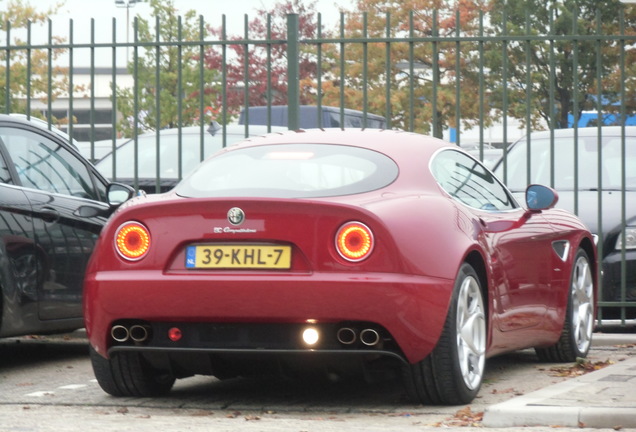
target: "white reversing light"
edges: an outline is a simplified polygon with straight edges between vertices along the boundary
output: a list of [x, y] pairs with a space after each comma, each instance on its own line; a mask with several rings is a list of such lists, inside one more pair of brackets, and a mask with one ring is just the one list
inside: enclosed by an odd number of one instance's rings
[[311, 346], [315, 345], [318, 341], [320, 336], [318, 330], [312, 327], [309, 327], [304, 330], [302, 334], [302, 338], [305, 344]]

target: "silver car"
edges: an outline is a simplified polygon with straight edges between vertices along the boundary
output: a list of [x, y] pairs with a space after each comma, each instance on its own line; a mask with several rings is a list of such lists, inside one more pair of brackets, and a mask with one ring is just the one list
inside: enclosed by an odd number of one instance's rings
[[[106, 177], [136, 187], [148, 193], [166, 192], [174, 187], [180, 179], [194, 169], [206, 157], [221, 149], [224, 145], [228, 146], [246, 138], [246, 130], [244, 125], [227, 125], [225, 143], [223, 139], [223, 128], [215, 123], [201, 133], [201, 128], [197, 126], [161, 130], [157, 132], [148, 133], [138, 136], [137, 141], [130, 139], [117, 147], [116, 151], [108, 154], [96, 164], [97, 169]], [[267, 126], [249, 126], [248, 136], [265, 135], [268, 131]], [[288, 128], [271, 128], [272, 131], [284, 131]]]
[[[535, 183], [550, 185], [560, 194], [557, 206], [577, 213], [591, 231], [603, 240], [599, 245], [599, 257], [602, 261], [603, 279], [601, 301], [618, 302], [630, 302], [624, 309], [625, 315], [621, 315], [621, 308], [617, 306], [602, 306], [601, 312], [602, 324], [610, 324], [624, 319], [636, 326], [636, 264], [636, 127], [625, 127], [624, 147], [621, 127], [602, 127], [600, 137], [598, 127], [579, 128], [576, 141], [574, 129], [554, 130], [553, 146], [550, 132], [536, 132], [513, 143], [508, 150], [505, 164], [502, 158], [495, 167], [493, 172], [506, 183], [513, 193], [522, 193], [528, 184]], [[623, 244], [625, 249], [626, 273], [626, 288], [624, 294], [622, 288], [622, 264]], [[625, 236], [623, 236], [623, 222], [625, 226]]]

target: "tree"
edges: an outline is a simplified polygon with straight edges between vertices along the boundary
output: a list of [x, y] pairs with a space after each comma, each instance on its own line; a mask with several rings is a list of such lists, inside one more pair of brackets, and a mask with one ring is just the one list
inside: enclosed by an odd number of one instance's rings
[[[215, 47], [208, 50], [205, 57], [206, 67], [213, 70], [221, 71], [225, 67], [227, 76], [226, 89], [227, 100], [225, 107], [230, 117], [238, 114], [242, 106], [277, 105], [287, 105], [287, 43], [247, 45], [239, 43], [229, 45], [231, 52], [224, 60], [221, 48]], [[300, 0], [285, 0], [274, 5], [270, 10], [260, 9], [256, 11], [257, 17], [248, 23], [247, 34], [242, 36], [232, 35], [224, 37], [222, 28], [210, 28], [210, 33], [219, 39], [239, 42], [245, 39], [280, 41], [287, 39], [287, 14], [294, 13], [299, 14], [299, 39], [316, 38], [317, 31], [315, 0], [305, 4]], [[299, 72], [301, 83], [301, 104], [311, 103], [315, 99], [316, 87], [315, 82], [317, 66], [314, 48], [304, 45], [300, 57]], [[224, 106], [220, 95], [216, 106]]]
[[120, 131], [126, 136], [132, 136], [137, 133], [135, 129], [135, 118], [139, 129], [152, 130], [199, 124], [203, 121], [207, 122], [206, 111], [214, 94], [218, 93], [217, 76], [216, 71], [202, 67], [203, 50], [201, 46], [183, 44], [183, 42], [202, 41], [204, 24], [201, 18], [197, 19], [193, 10], [189, 11], [182, 17], [178, 16], [173, 0], [150, 0], [152, 16], [156, 17], [153, 31], [148, 20], [137, 16], [135, 20], [136, 37], [139, 43], [145, 44], [146, 48], [138, 48], [142, 54], [128, 63], [128, 71], [135, 77], [136, 85], [132, 88], [118, 87], [116, 91], [117, 106], [123, 117], [119, 124]]
[[[62, 4], [57, 4], [42, 12], [38, 12], [36, 8], [20, 0], [10, 0], [0, 12], [0, 31], [12, 39], [5, 42], [13, 49], [0, 51], [0, 101], [1, 111], [7, 113], [27, 113], [27, 100], [37, 98], [44, 102], [48, 102], [48, 94], [53, 99], [63, 93], [68, 93], [68, 68], [53, 66], [49, 74], [49, 52], [45, 49], [26, 49], [27, 42], [13, 35], [24, 35], [27, 29], [35, 25], [44, 25], [50, 15], [60, 8]], [[51, 57], [54, 62], [65, 50], [60, 49], [51, 49]], [[63, 43], [63, 38], [53, 37], [51, 41], [52, 45]], [[28, 112], [29, 115], [43, 116], [40, 113]], [[8, 83], [6, 67], [7, 60], [9, 64]], [[51, 75], [51, 88], [49, 88], [49, 75]]]
[[[545, 40], [510, 43], [504, 56], [501, 51], [489, 53], [488, 64], [491, 73], [502, 76], [505, 70], [508, 80], [507, 84], [510, 113], [523, 120], [527, 112], [526, 104], [531, 104], [532, 122], [542, 120], [556, 128], [567, 128], [570, 123], [570, 115], [587, 110], [595, 110], [598, 102], [602, 102], [604, 111], [616, 110], [619, 101], [620, 73], [619, 67], [620, 47], [617, 43], [603, 43], [600, 61], [597, 55], [597, 41], [592, 39], [574, 38], [573, 34], [586, 35], [619, 35], [619, 11], [625, 7], [617, 0], [493, 0], [491, 22], [493, 34], [526, 35], [528, 31], [533, 36], [546, 36]], [[625, 14], [627, 33], [636, 34], [636, 7]], [[636, 111], [633, 88], [628, 90], [626, 103], [629, 111]], [[502, 85], [500, 80], [498, 85], [492, 87], [493, 94], [502, 95]], [[506, 8], [506, 26], [504, 30], [504, 4]], [[628, 51], [627, 55], [633, 58], [634, 54]], [[600, 83], [596, 77], [600, 74], [602, 78]], [[633, 62], [626, 64], [633, 68]], [[576, 54], [577, 64], [573, 60]], [[507, 61], [504, 67], [504, 57]]]
[[[443, 130], [458, 125], [457, 106], [464, 126], [471, 127], [479, 117], [478, 88], [479, 76], [474, 54], [475, 44], [447, 42], [433, 43], [429, 41], [409, 43], [407, 37], [424, 38], [431, 36], [452, 37], [461, 32], [462, 36], [477, 31], [479, 23], [479, 9], [485, 7], [479, 1], [465, 0], [411, 0], [400, 2], [385, 0], [358, 0], [353, 11], [346, 12], [347, 19], [341, 34], [349, 38], [368, 37], [379, 38], [390, 37], [399, 40], [391, 44], [388, 50], [385, 42], [347, 44], [341, 55], [343, 60], [329, 68], [333, 78], [325, 83], [322, 88], [325, 104], [337, 103], [343, 95], [348, 107], [366, 108], [371, 112], [381, 114], [390, 118], [394, 127], [426, 133], [434, 132], [440, 138]], [[484, 120], [488, 124], [493, 120], [488, 117]]]

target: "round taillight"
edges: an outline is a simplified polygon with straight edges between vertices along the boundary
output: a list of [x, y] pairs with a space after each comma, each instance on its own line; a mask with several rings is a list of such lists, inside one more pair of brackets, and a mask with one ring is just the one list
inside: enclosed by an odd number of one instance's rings
[[137, 222], [126, 222], [120, 226], [115, 235], [115, 246], [118, 253], [124, 258], [132, 261], [141, 259], [147, 252], [150, 246], [150, 234], [147, 228], [143, 225]]
[[374, 239], [371, 230], [365, 225], [359, 222], [350, 222], [343, 225], [338, 231], [336, 237], [336, 248], [339, 254], [345, 259], [349, 261], [356, 262], [363, 260], [369, 256], [373, 249], [374, 243]]

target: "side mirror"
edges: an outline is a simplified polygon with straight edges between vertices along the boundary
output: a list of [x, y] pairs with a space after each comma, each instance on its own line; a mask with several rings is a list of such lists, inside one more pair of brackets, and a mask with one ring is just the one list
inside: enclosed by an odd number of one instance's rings
[[558, 195], [556, 191], [546, 186], [533, 184], [527, 187], [525, 195], [527, 208], [532, 211], [540, 211], [554, 207], [558, 201]]
[[131, 186], [120, 183], [112, 183], [107, 186], [107, 200], [109, 205], [114, 206], [118, 206], [120, 205], [134, 196], [135, 190]]

